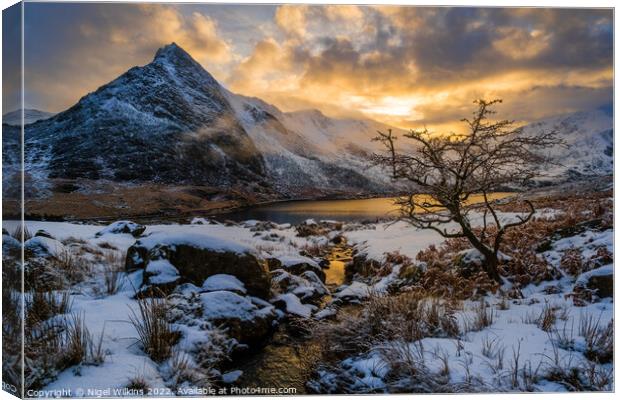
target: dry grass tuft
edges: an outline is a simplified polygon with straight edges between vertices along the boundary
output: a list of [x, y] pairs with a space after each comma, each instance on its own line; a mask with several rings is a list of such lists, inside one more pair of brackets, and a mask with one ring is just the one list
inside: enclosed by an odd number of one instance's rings
[[43, 291], [52, 290], [63, 290], [68, 288], [73, 284], [84, 281], [91, 271], [91, 264], [84, 258], [74, 254], [69, 250], [64, 250], [55, 257], [45, 258], [32, 258], [26, 261], [24, 272], [25, 283], [27, 290]]
[[484, 299], [481, 299], [476, 305], [473, 310], [474, 312], [474, 316], [470, 326], [468, 327], [470, 331], [480, 331], [489, 326], [493, 324], [495, 314], [493, 308], [488, 305]]
[[584, 260], [580, 249], [567, 249], [563, 254], [560, 263], [560, 267], [569, 274], [576, 277], [585, 271]]
[[150, 388], [146, 379], [143, 375], [135, 375], [129, 379], [128, 384], [127, 382], [126, 388], [136, 393], [141, 394], [146, 394]]
[[171, 325], [167, 322], [166, 317], [167, 305], [165, 300], [157, 298], [146, 298], [138, 300], [138, 312], [130, 307], [130, 321], [138, 333], [138, 339], [143, 351], [149, 355], [152, 360], [159, 362], [166, 360], [171, 356], [173, 347], [180, 337], [180, 333], [173, 330]]
[[56, 315], [69, 313], [71, 309], [72, 305], [71, 297], [69, 292], [65, 291], [59, 293], [51, 291], [46, 291], [42, 292], [33, 292], [29, 295], [26, 296], [26, 322], [28, 326], [32, 326], [38, 323], [46, 321]]
[[107, 252], [104, 259], [104, 268], [103, 272], [105, 292], [109, 295], [112, 295], [117, 293], [122, 283], [123, 275], [125, 267], [125, 253], [121, 253], [112, 251], [114, 252]]
[[584, 354], [589, 360], [604, 364], [613, 361], [613, 343], [614, 339], [613, 326], [613, 318], [607, 325], [601, 324], [600, 317], [597, 319], [590, 315], [580, 317], [579, 335], [584, 337], [586, 345]]
[[23, 225], [23, 232], [22, 229], [22, 225], [18, 225], [13, 231], [11, 234], [12, 237], [21, 242], [22, 242], [22, 232], [23, 234], [23, 240], [24, 242], [32, 238], [33, 236], [31, 232], [29, 230], [27, 226]]
[[427, 337], [457, 337], [461, 334], [455, 315], [454, 306], [448, 302], [432, 298], [423, 298], [414, 292], [405, 292], [400, 294], [381, 296], [373, 293], [357, 315], [344, 315], [337, 324], [331, 324], [320, 323], [313, 329], [313, 334], [323, 346], [322, 352], [327, 359], [338, 358], [352, 354], [367, 351], [375, 345], [386, 341], [401, 340], [412, 342]]
[[550, 332], [554, 327], [557, 319], [556, 314], [556, 309], [552, 307], [546, 302], [541, 313], [536, 321], [539, 328], [546, 332]]

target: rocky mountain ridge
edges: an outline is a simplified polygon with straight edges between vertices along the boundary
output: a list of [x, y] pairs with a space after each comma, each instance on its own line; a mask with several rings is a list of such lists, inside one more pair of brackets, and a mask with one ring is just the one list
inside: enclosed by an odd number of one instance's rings
[[[191, 209], [204, 200], [234, 200], [236, 205], [285, 199], [391, 195], [399, 190], [384, 172], [369, 164], [369, 155], [380, 149], [372, 139], [378, 130], [386, 130], [388, 126], [372, 120], [340, 119], [327, 117], [317, 110], [285, 112], [261, 100], [232, 93], [224, 87], [183, 49], [173, 43], [158, 50], [152, 62], [144, 66], [132, 68], [114, 80], [81, 98], [74, 106], [56, 115], [26, 125], [24, 147], [26, 198], [43, 204], [55, 200], [61, 209], [74, 194], [82, 199], [97, 196], [97, 203], [106, 204], [107, 210], [132, 209], [132, 194], [147, 187], [152, 197], [162, 187], [169, 195], [164, 205], [158, 200], [145, 209], [175, 208], [180, 199], [176, 192], [183, 192], [183, 200]], [[529, 125], [525, 131], [533, 132], [557, 128], [570, 146], [551, 150], [562, 163], [551, 171], [548, 181], [555, 182], [613, 173], [613, 126], [611, 114], [600, 110], [562, 116]], [[19, 181], [19, 127], [4, 124], [4, 194], [10, 197]], [[123, 192], [115, 200], [104, 195]]]

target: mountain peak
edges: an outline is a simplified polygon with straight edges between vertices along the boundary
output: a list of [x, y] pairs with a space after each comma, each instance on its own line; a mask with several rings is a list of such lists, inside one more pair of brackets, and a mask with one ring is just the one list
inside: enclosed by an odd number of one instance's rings
[[197, 62], [192, 58], [190, 54], [174, 42], [173, 42], [158, 49], [154, 57], [154, 61], [163, 60], [175, 62], [183, 61], [192, 63], [197, 64]]
[[177, 76], [192, 76], [203, 80], [203, 82], [210, 86], [220, 86], [213, 76], [187, 52], [175, 42], [173, 42], [158, 49], [153, 60], [152, 64], [163, 66], [169, 73]]

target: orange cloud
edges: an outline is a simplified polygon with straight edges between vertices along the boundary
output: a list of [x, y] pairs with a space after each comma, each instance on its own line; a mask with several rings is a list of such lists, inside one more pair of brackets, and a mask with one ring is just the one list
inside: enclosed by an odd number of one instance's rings
[[70, 50], [52, 60], [33, 62], [28, 81], [32, 93], [48, 93], [47, 100], [57, 105], [49, 108], [43, 101], [38, 107], [57, 111], [72, 104], [82, 95], [111, 80], [132, 66], [148, 62], [159, 46], [174, 41], [183, 47], [219, 80], [236, 93], [260, 97], [285, 110], [313, 107], [333, 116], [366, 116], [401, 127], [419, 127], [426, 124], [432, 129], [457, 129], [453, 122], [470, 113], [472, 99], [503, 97], [505, 117], [527, 121], [611, 102], [613, 85], [612, 42], [613, 32], [612, 13], [608, 10], [568, 9], [435, 8], [426, 7], [281, 5], [274, 9], [258, 22], [252, 18], [259, 6], [237, 6], [226, 11], [239, 14], [233, 21], [243, 26], [256, 25], [255, 35], [240, 34], [204, 8], [149, 4], [122, 6], [98, 5], [96, 17], [76, 24], [76, 43], [66, 44]]
[[[68, 42], [64, 51], [54, 55], [43, 64], [34, 61], [26, 63], [27, 92], [44, 94], [37, 107], [52, 111], [60, 111], [74, 104], [80, 97], [115, 78], [133, 66], [146, 64], [150, 61], [159, 47], [175, 41], [220, 79], [226, 78], [229, 70], [225, 65], [232, 61], [234, 55], [230, 43], [219, 35], [217, 21], [204, 13], [194, 12], [186, 16], [176, 7], [156, 4], [122, 5], [98, 4], [95, 18], [79, 23], [76, 28], [80, 34], [73, 43]], [[29, 60], [36, 60], [37, 54], [25, 54]]]

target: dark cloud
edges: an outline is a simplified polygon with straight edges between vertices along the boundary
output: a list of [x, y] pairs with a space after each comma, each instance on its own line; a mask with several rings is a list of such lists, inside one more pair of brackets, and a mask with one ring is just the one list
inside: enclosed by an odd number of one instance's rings
[[59, 4], [27, 3], [26, 42], [27, 105], [59, 112], [88, 92], [109, 81], [132, 66], [148, 63], [157, 47], [175, 40], [233, 91], [264, 98], [285, 109], [314, 106], [331, 115], [366, 115], [403, 126], [425, 123], [445, 124], [468, 114], [473, 99], [481, 97], [503, 97], [508, 117], [525, 120], [608, 104], [613, 98], [613, 15], [611, 9], [399, 7], [393, 6], [309, 6], [305, 5], [261, 6], [230, 5], [226, 6], [143, 4]]
[[21, 33], [22, 29], [21, 20], [21, 2], [3, 10], [2, 16], [3, 20], [2, 31], [3, 29], [2, 64], [3, 71], [2, 75], [3, 89], [2, 93], [3, 108], [8, 111], [14, 110], [20, 108], [21, 100], [20, 94], [21, 80]]

